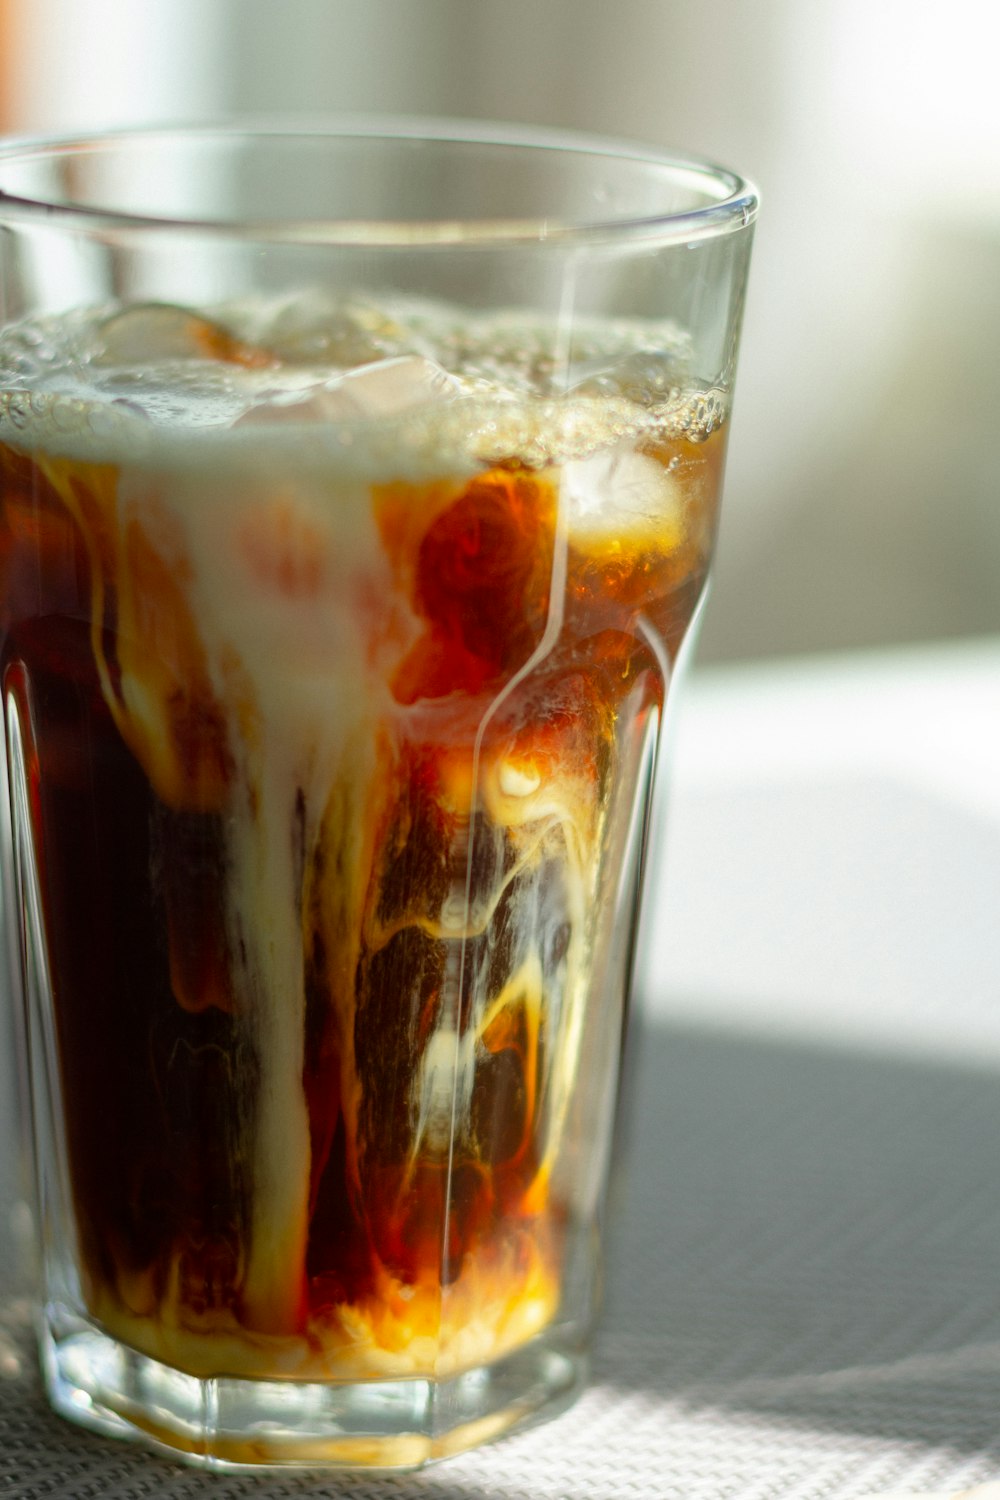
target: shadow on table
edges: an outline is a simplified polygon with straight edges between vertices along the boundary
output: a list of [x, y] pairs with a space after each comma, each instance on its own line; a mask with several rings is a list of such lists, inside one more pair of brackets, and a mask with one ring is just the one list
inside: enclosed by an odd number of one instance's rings
[[[612, 1192], [611, 1273], [593, 1375], [610, 1395], [648, 1393], [679, 1421], [711, 1409], [764, 1414], [778, 1422], [931, 1445], [1000, 1462], [1000, 1074], [646, 1023], [638, 1040], [624, 1121], [625, 1150]], [[297, 1474], [209, 1477], [75, 1431], [48, 1413], [26, 1324], [12, 1334], [21, 1371], [0, 1381], [0, 1494], [46, 1496], [88, 1493], [163, 1496], [164, 1500], [319, 1495], [444, 1500], [503, 1494], [501, 1446], [477, 1475], [475, 1462], [398, 1479]]]
[[594, 1376], [609, 1387], [654, 1390], [689, 1412], [710, 1407], [762, 1412], [796, 1423], [1000, 1456], [1000, 1072], [646, 1024], [636, 1051], [635, 1106], [626, 1115], [624, 1164], [613, 1193], [612, 1272]]

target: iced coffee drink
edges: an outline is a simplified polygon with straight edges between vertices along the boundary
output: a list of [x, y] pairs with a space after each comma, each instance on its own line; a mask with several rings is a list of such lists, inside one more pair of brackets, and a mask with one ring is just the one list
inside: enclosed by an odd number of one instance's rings
[[92, 1323], [130, 1349], [191, 1376], [303, 1382], [450, 1376], [493, 1364], [559, 1321], [565, 1279], [600, 1195], [621, 1020], [613, 999], [633, 917], [628, 877], [641, 855], [634, 786], [649, 774], [666, 679], [704, 586], [725, 443], [725, 399], [693, 378], [682, 329], [641, 320], [580, 322], [567, 345], [543, 322], [428, 303], [311, 296], [204, 308], [111, 305], [11, 326], [0, 337], [2, 684], [15, 772], [23, 778], [29, 815], [18, 849], [19, 879], [38, 893], [44, 982], [51, 987], [80, 1297]]

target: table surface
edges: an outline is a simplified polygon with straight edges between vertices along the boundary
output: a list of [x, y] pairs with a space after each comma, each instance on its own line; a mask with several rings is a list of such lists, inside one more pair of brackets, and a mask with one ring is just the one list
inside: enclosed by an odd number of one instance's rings
[[18, 1203], [9, 1058], [0, 1048], [0, 1494], [21, 1497], [257, 1497], [345, 1495], [395, 1500], [675, 1497], [679, 1500], [811, 1500], [958, 1492], [1000, 1473], [1000, 650], [996, 640], [899, 652], [702, 672], [691, 679], [675, 726], [668, 833], [648, 904], [623, 1163], [613, 1184], [608, 1291], [590, 1387], [572, 1410], [554, 1422], [412, 1477], [300, 1474], [205, 1476], [132, 1448], [75, 1431], [46, 1410], [27, 1315], [30, 1278], [22, 1262], [24, 1207]]

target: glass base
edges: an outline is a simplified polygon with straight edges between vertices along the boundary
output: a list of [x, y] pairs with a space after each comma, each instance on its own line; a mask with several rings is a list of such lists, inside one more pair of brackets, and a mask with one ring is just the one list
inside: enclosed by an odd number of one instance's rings
[[424, 1378], [337, 1384], [192, 1377], [135, 1351], [68, 1309], [50, 1305], [43, 1314], [40, 1335], [42, 1363], [50, 1400], [55, 1410], [75, 1423], [103, 1434], [138, 1441], [192, 1465], [221, 1470], [291, 1465], [376, 1469], [415, 1469], [493, 1439], [527, 1423], [553, 1416], [572, 1402], [586, 1378], [585, 1354], [555, 1347], [552, 1332], [500, 1360], [442, 1381]]

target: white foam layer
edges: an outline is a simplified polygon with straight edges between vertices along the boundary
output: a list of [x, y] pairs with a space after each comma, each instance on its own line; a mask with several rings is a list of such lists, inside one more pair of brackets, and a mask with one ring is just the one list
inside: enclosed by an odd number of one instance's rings
[[217, 459], [257, 463], [268, 455], [294, 455], [303, 466], [331, 464], [366, 476], [407, 478], [515, 459], [533, 467], [582, 458], [625, 437], [707, 436], [725, 418], [725, 395], [692, 379], [687, 341], [674, 324], [649, 321], [581, 321], [568, 336], [556, 325], [509, 314], [471, 315], [416, 301], [379, 306], [355, 301], [336, 303], [315, 294], [280, 304], [250, 303], [211, 315], [160, 305], [100, 308], [62, 318], [18, 324], [0, 333], [0, 439], [91, 461], [205, 464], [207, 441]]

